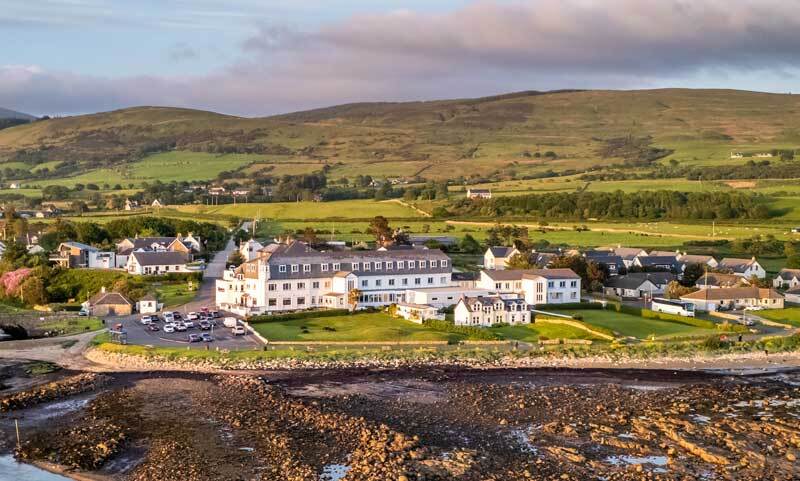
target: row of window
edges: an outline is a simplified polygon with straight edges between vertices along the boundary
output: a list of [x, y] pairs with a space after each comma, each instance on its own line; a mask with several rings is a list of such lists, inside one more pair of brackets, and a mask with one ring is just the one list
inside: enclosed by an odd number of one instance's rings
[[[563, 280], [558, 282], [558, 288], [566, 288], [569, 281], [569, 287], [574, 288], [578, 287], [578, 280], [567, 281]], [[504, 288], [507, 290], [511, 289], [512, 283], [508, 282], [503, 283], [499, 282], [495, 282], [495, 289], [500, 290]], [[536, 283], [536, 292], [543, 292], [544, 283]], [[548, 281], [547, 284], [548, 288], [556, 288], [556, 281]], [[521, 282], [514, 282], [514, 289], [521, 289]]]
[[[350, 270], [355, 271], [366, 271], [395, 270], [395, 265], [397, 270], [412, 269], [421, 269], [443, 267], [448, 267], [448, 260], [420, 260], [418, 261], [410, 260], [408, 261], [385, 261], [365, 262], [361, 263], [357, 262], [351, 264]], [[292, 273], [298, 273], [302, 270], [303, 274], [312, 272], [312, 264], [290, 264], [288, 265], [279, 265], [277, 270], [281, 273], [291, 272]], [[341, 270], [341, 263], [323, 263], [319, 265], [321, 272], [335, 272]]]
[[[360, 288], [366, 288], [373, 287], [377, 288], [386, 287], [396, 287], [398, 279], [391, 278], [389, 279], [375, 279], [370, 282], [370, 279], [361, 279]], [[281, 290], [285, 291], [306, 289], [308, 283], [302, 281], [293, 283], [289, 282], [280, 283]], [[423, 285], [423, 281], [427, 281], [427, 285], [431, 285], [435, 284], [435, 277], [427, 277], [427, 279], [417, 277], [413, 279], [413, 285], [418, 286]], [[322, 285], [326, 289], [331, 289], [331, 281], [325, 281], [320, 284], [320, 281], [312, 281], [309, 286], [313, 289], [319, 289]], [[267, 286], [268, 291], [273, 292], [278, 290], [279, 283], [269, 283]], [[409, 286], [410, 282], [409, 278], [403, 278], [399, 280], [401, 286]], [[442, 284], [448, 284], [448, 276], [441, 276], [438, 281]]]

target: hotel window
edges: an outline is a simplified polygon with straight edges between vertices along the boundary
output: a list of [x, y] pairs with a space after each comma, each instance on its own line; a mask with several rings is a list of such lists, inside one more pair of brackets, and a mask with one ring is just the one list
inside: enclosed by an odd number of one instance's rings
[[575, 299], [577, 298], [577, 294], [576, 292], [572, 292], [571, 295], [571, 299]]
[[268, 290], [271, 291], [275, 291], [276, 289], [276, 284], [272, 283], [270, 284], [268, 284]]
[[333, 270], [335, 271], [339, 271], [341, 268], [341, 264], [339, 263], [334, 263], [333, 266]]
[[427, 283], [429, 284], [433, 284], [434, 282], [434, 278], [432, 277], [428, 277], [427, 279]]
[[381, 270], [382, 266], [382, 263], [380, 262], [375, 262], [375, 270]]
[[305, 287], [305, 283], [301, 282], [298, 282], [297, 285], [297, 289], [304, 289]]
[[288, 271], [287, 270], [286, 265], [279, 265], [278, 268], [280, 273], [284, 273]]
[[353, 271], [357, 271], [360, 270], [360, 266], [359, 263], [352, 263], [352, 269]]
[[388, 281], [388, 285], [390, 286], [394, 286], [395, 284], [395, 279], [389, 279]]
[[421, 285], [421, 278], [418, 277], [414, 279], [414, 284], [417, 285]]
[[268, 306], [273, 307], [275, 307], [277, 304], [276, 299], [272, 298], [268, 299]]
[[312, 281], [312, 288], [317, 289], [320, 287], [320, 283], [318, 281], [314, 281], [313, 283]]
[[282, 287], [284, 291], [289, 290], [291, 290], [291, 284], [289, 283], [284, 283]]
[[563, 288], [566, 287], [566, 281], [560, 281], [559, 283], [559, 287]]
[[407, 286], [408, 284], [408, 278], [403, 278], [402, 280], [402, 284], [403, 286]]
[[297, 305], [304, 305], [305, 303], [305, 299], [304, 297], [300, 297], [298, 298], [297, 299]]
[[382, 285], [382, 281], [381, 279], [377, 279], [375, 282], [375, 285], [376, 287], [380, 287]]
[[419, 261], [419, 268], [422, 269], [426, 268], [427, 264], [427, 262], [423, 260], [421, 261]]
[[414, 269], [416, 265], [416, 262], [414, 261], [408, 261], [408, 265], [409, 269]]
[[299, 272], [299, 265], [291, 265], [291, 271], [292, 273], [296, 273]]
[[326, 263], [322, 263], [324, 264], [321, 264], [321, 271], [323, 272], [327, 272], [329, 267], [330, 266]]
[[443, 276], [444, 277], [440, 277], [440, 283], [442, 284], [446, 284], [447, 282], [447, 277]]
[[330, 288], [331, 284], [330, 281], [325, 281], [324, 283], [324, 287], [326, 288]]
[[282, 303], [284, 307], [285, 306], [291, 306], [291, 299], [289, 298], [285, 298]]
[[393, 262], [386, 262], [385, 265], [386, 270], [392, 270], [393, 268]]
[[303, 267], [303, 272], [306, 273], [311, 272], [311, 265], [309, 264], [304, 264]]
[[571, 281], [571, 287], [575, 288], [576, 286], [577, 288], [577, 281], [573, 281], [575, 280]]
[[368, 280], [362, 280], [361, 285], [363, 287], [368, 287]]
[[552, 281], [548, 281], [548, 288], [553, 288], [554, 286], [554, 282]]
[[364, 271], [368, 271], [371, 270], [371, 263], [369, 262], [365, 262], [363, 265], [363, 269]]
[[431, 260], [430, 263], [430, 267], [432, 268], [436, 268], [437, 266], [437, 261], [435, 260]]

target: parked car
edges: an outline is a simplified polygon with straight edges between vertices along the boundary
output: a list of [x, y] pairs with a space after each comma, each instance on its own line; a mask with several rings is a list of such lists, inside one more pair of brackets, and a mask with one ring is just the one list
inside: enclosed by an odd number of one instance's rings
[[187, 314], [186, 319], [192, 321], [201, 319], [200, 318], [198, 314], [198, 313], [195, 312], [191, 312]]
[[182, 321], [184, 325], [188, 328], [193, 328], [195, 327], [195, 323], [192, 321], [187, 319], [187, 320]]
[[218, 311], [211, 311], [211, 316], [216, 319], [221, 318], [222, 316], [222, 314]]
[[171, 333], [175, 332], [176, 328], [175, 324], [171, 323], [168, 323], [164, 325], [163, 329], [165, 333]]
[[175, 323], [175, 330], [179, 332], [183, 332], [187, 330], [187, 326], [182, 322], [177, 322], [179, 323]]
[[151, 323], [146, 326], [146, 330], [154, 332], [157, 331], [159, 331], [159, 327], [152, 323]]
[[82, 307], [78, 313], [78, 316], [87, 316], [89, 315], [89, 311], [87, 309], [83, 308]]
[[201, 336], [200, 336], [204, 343], [205, 342], [213, 342], [214, 340], [212, 336], [208, 333], [202, 333]]
[[141, 317], [141, 323], [145, 325], [151, 324], [153, 321], [151, 317], [152, 316], [146, 315]]
[[171, 312], [168, 312], [164, 314], [164, 318], [166, 322], [173, 322], [176, 320]]
[[202, 340], [200, 335], [196, 334], [189, 334], [188, 337], [188, 341], [191, 343], [197, 342], [201, 342]]
[[746, 311], [759, 311], [764, 310], [764, 307], [762, 306], [748, 306], [743, 309]]
[[199, 322], [199, 328], [202, 330], [210, 330], [212, 326], [211, 323], [205, 320], [203, 320]]
[[231, 328], [235, 327], [238, 323], [237, 319], [233, 317], [226, 317], [223, 322], [223, 325], [226, 327]]
[[238, 325], [232, 328], [232, 334], [236, 336], [241, 335], [245, 335], [246, 333], [244, 326], [240, 325]]

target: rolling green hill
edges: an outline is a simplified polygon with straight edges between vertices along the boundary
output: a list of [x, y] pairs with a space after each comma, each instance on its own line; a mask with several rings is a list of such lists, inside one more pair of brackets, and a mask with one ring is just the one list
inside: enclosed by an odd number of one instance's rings
[[[159, 162], [147, 158], [169, 150], [172, 169], [185, 156], [186, 180], [212, 179], [219, 171], [231, 168], [231, 162], [218, 162], [219, 167], [192, 169], [192, 163], [204, 163], [220, 154], [241, 154], [234, 166], [245, 176], [261, 171], [276, 175], [313, 172], [328, 164], [332, 178], [362, 174], [377, 176], [420, 176], [430, 179], [487, 176], [513, 178], [540, 176], [547, 171], [582, 171], [593, 166], [627, 163], [646, 169], [654, 163], [705, 166], [746, 162], [748, 158], [730, 159], [730, 151], [756, 152], [800, 148], [800, 96], [728, 90], [665, 89], [632, 91], [593, 91], [523, 92], [484, 98], [422, 102], [350, 104], [266, 118], [242, 118], [195, 110], [160, 107], [140, 107], [103, 113], [41, 121], [0, 131], [0, 169], [8, 165], [25, 165], [33, 172], [31, 183], [68, 182], [70, 173], [102, 177], [111, 171], [134, 184], [146, 178], [160, 178]], [[50, 178], [36, 167], [47, 162]], [[165, 177], [174, 180], [181, 178], [171, 173]]]

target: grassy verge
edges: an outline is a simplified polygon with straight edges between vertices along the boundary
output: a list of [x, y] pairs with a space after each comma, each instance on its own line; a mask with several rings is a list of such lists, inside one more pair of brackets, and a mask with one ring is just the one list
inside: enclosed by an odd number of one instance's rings
[[76, 317], [47, 321], [37, 326], [37, 329], [51, 332], [55, 331], [60, 336], [64, 336], [102, 329], [104, 327], [100, 318], [90, 317]]
[[773, 321], [788, 324], [796, 327], [800, 327], [800, 307], [788, 307], [790, 308], [759, 311], [755, 313], [760, 317]]
[[180, 348], [150, 348], [143, 346], [121, 345], [98, 341], [97, 347], [105, 352], [139, 356], [157, 361], [192, 362], [206, 361], [223, 368], [239, 368], [246, 367], [243, 363], [265, 361], [263, 362], [286, 360], [320, 362], [342, 362], [370, 360], [377, 361], [438, 362], [494, 362], [503, 359], [569, 358], [577, 359], [600, 355], [607, 359], [626, 360], [644, 360], [668, 357], [683, 358], [768, 352], [773, 353], [796, 351], [800, 348], [800, 335], [796, 334], [792, 336], [767, 338], [741, 343], [720, 341], [718, 336], [699, 340], [675, 342], [645, 342], [633, 345], [600, 343], [589, 345], [558, 345], [529, 350], [516, 350], [512, 351], [494, 348], [469, 348], [451, 347], [439, 349], [435, 348], [353, 349], [342, 349], [322, 351], [314, 351], [283, 349], [270, 350], [222, 351]]

